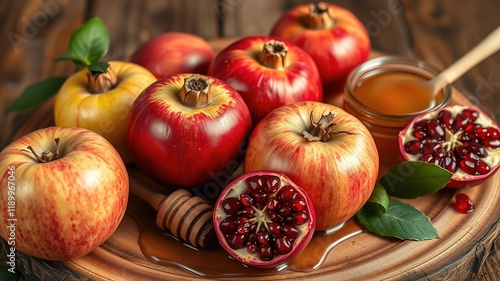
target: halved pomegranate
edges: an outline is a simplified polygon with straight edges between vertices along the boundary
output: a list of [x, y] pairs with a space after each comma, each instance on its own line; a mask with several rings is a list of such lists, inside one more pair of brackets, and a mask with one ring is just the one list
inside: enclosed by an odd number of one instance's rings
[[500, 161], [500, 133], [498, 125], [485, 114], [477, 108], [469, 106], [454, 105], [420, 115], [411, 121], [399, 135], [399, 147], [404, 159], [414, 161], [423, 161], [436, 164], [453, 173], [453, 177], [446, 187], [457, 188], [478, 185], [498, 169]]
[[262, 170], [245, 174], [231, 182], [222, 192], [215, 205], [213, 215], [214, 224], [219, 242], [228, 253], [237, 260], [247, 265], [255, 267], [274, 267], [284, 263], [288, 260], [302, 251], [312, 238], [315, 228], [316, 219], [313, 205], [305, 191], [294, 183], [284, 173]]

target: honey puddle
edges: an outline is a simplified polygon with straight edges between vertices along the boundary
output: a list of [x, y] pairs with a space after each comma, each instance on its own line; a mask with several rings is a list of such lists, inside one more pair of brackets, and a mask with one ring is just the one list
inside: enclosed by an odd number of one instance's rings
[[158, 264], [177, 267], [196, 275], [205, 277], [252, 276], [272, 275], [284, 270], [288, 270], [304, 272], [315, 270], [321, 266], [330, 251], [338, 245], [352, 237], [365, 232], [354, 220], [347, 221], [343, 227], [331, 234], [315, 234], [308, 246], [296, 257], [288, 263], [269, 269], [259, 269], [248, 267], [235, 260], [218, 244], [206, 249], [197, 249], [181, 241], [158, 228], [155, 223], [156, 213], [151, 207], [134, 196], [130, 197], [127, 214], [135, 220], [139, 228], [139, 244], [142, 251], [147, 258]]

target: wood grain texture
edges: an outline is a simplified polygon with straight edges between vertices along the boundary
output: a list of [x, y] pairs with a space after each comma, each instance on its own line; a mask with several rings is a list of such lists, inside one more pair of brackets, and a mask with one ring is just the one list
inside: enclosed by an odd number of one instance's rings
[[[144, 1], [115, 1], [22, 0], [18, 1], [3, 1], [0, 7], [0, 60], [2, 64], [0, 68], [0, 148], [4, 147], [10, 140], [28, 132], [18, 129], [25, 124], [52, 124], [53, 116], [47, 114], [51, 107], [50, 101], [36, 109], [4, 115], [4, 111], [28, 84], [50, 76], [71, 74], [74, 68], [71, 63], [53, 61], [54, 57], [65, 53], [70, 34], [85, 20], [93, 16], [101, 16], [110, 30], [112, 45], [107, 58], [126, 59], [138, 45], [152, 36], [169, 31], [182, 31], [194, 33], [208, 39], [214, 39], [221, 35], [233, 37], [267, 33], [275, 19], [284, 11], [296, 5], [310, 3], [302, 0], [220, 0], [198, 1], [194, 0]], [[352, 10], [367, 27], [374, 49], [385, 53], [405, 55], [421, 58], [441, 68], [446, 67], [472, 47], [494, 28], [500, 24], [500, 2], [493, 0], [484, 0], [479, 3], [465, 0], [414, 0], [356, 1], [340, 0], [335, 3]], [[444, 280], [457, 274], [456, 268], [460, 268], [459, 273], [473, 280], [499, 280], [499, 253], [498, 222], [490, 235], [471, 238], [475, 246], [464, 253], [466, 259], [450, 264], [448, 273], [442, 272], [430, 279]], [[468, 99], [485, 110], [498, 121], [500, 117], [500, 56], [496, 54], [473, 69], [454, 84]], [[55, 264], [25, 257], [19, 260], [35, 272], [42, 272], [42, 268], [51, 267]], [[80, 280], [78, 274], [55, 267], [56, 276], [66, 277], [70, 280]], [[121, 268], [117, 269], [108, 264], [102, 267], [113, 273], [119, 273]], [[133, 221], [125, 220], [126, 228], [133, 228]], [[21, 41], [11, 41], [15, 37]]]

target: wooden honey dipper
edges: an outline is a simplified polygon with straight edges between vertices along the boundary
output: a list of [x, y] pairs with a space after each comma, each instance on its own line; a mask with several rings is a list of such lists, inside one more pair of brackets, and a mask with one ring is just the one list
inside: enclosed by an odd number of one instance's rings
[[149, 189], [130, 176], [130, 193], [149, 203], [157, 212], [156, 223], [159, 228], [163, 230], [170, 230], [175, 237], [180, 238], [192, 245], [196, 247], [207, 247], [214, 241], [215, 235], [212, 217], [212, 207], [199, 197], [191, 195], [189, 191], [182, 189], [178, 189], [167, 196], [161, 193], [157, 193]]

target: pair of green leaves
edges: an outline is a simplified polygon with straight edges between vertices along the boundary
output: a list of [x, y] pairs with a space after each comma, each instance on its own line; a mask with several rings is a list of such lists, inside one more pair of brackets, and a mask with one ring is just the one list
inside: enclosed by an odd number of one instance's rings
[[[99, 60], [107, 54], [109, 48], [110, 40], [107, 28], [100, 18], [94, 17], [82, 24], [71, 36], [68, 48], [69, 54], [61, 56], [56, 58], [56, 61], [69, 60], [74, 62], [77, 70], [87, 67], [91, 72], [106, 72], [108, 67], [108, 63]], [[66, 80], [66, 77], [50, 77], [46, 79], [35, 83], [27, 87], [15, 101], [11, 105], [6, 112], [25, 110], [41, 104], [57, 93]]]
[[371, 196], [368, 201], [356, 215], [360, 223], [370, 231], [383, 236], [393, 237], [405, 240], [423, 240], [439, 238], [439, 235], [431, 221], [426, 215], [414, 207], [406, 203], [396, 200], [389, 199], [389, 196], [410, 199], [431, 194], [441, 189], [451, 180], [452, 174], [446, 170], [436, 165], [418, 161], [408, 161], [393, 166], [377, 183]]

